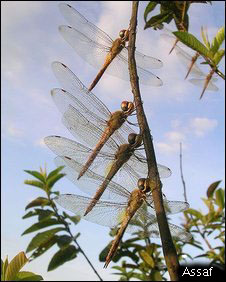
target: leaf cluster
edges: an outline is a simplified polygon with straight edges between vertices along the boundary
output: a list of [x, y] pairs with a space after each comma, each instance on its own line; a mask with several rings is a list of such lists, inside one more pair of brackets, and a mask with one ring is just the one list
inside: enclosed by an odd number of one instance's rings
[[30, 210], [22, 217], [25, 219], [35, 216], [37, 221], [24, 231], [22, 235], [29, 234], [45, 228], [49, 228], [47, 230], [39, 232], [33, 237], [27, 247], [26, 252], [32, 252], [30, 256], [31, 261], [42, 255], [53, 246], [57, 245], [59, 249], [53, 256], [48, 266], [48, 272], [55, 269], [66, 262], [75, 258], [80, 250], [73, 243], [75, 239], [70, 232], [68, 220], [76, 224], [79, 222], [80, 218], [77, 216], [71, 216], [64, 212], [60, 216], [53, 200], [56, 195], [59, 195], [59, 192], [53, 192], [52, 189], [55, 183], [61, 179], [65, 174], [59, 172], [63, 169], [63, 167], [59, 167], [47, 175], [46, 171], [40, 170], [41, 172], [25, 170], [25, 171], [37, 179], [33, 180], [25, 180], [25, 184], [41, 189], [45, 193], [45, 197], [39, 197], [31, 201], [25, 208], [25, 210]]
[[42, 276], [26, 271], [20, 271], [23, 267], [28, 261], [28, 260], [24, 252], [21, 252], [18, 254], [9, 262], [7, 257], [4, 262], [1, 259], [1, 281], [39, 281], [43, 280]]

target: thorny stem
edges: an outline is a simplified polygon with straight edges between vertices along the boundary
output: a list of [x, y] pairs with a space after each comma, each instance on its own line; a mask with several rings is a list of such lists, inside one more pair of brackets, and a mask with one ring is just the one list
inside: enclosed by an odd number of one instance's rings
[[94, 272], [98, 277], [100, 281], [104, 281], [103, 280], [98, 273], [87, 256], [86, 255], [77, 241], [74, 237], [70, 230], [69, 225], [61, 215], [59, 215], [58, 211], [55, 205], [50, 197], [49, 193], [47, 193], [48, 198], [55, 213], [55, 214], [59, 220], [65, 227], [70, 236], [78, 248], [79, 250], [83, 255], [87, 261], [89, 265], [90, 265]]
[[148, 176], [153, 186], [152, 190], [152, 194], [154, 202], [158, 224], [160, 232], [161, 242], [162, 240], [163, 251], [166, 263], [171, 280], [178, 281], [178, 272], [179, 264], [174, 244], [173, 243], [168, 224], [164, 208], [161, 190], [162, 186], [159, 176], [152, 140], [149, 128], [145, 114], [143, 108], [139, 87], [138, 80], [135, 57], [135, 49], [136, 31], [137, 21], [138, 1], [133, 1], [132, 6], [132, 13], [130, 23], [129, 43], [128, 50], [130, 80], [136, 108], [138, 121], [141, 133], [143, 136], [144, 145], [147, 158], [148, 168]]
[[[187, 201], [186, 192], [186, 186], [183, 175], [182, 162], [182, 143], [180, 143], [180, 166], [181, 178], [184, 189], [185, 200]], [[192, 215], [191, 216], [192, 221], [193, 219], [194, 224], [198, 231], [200, 235], [206, 243], [210, 250], [213, 250], [209, 242], [206, 238], [204, 233], [201, 231], [199, 227], [196, 223]]]

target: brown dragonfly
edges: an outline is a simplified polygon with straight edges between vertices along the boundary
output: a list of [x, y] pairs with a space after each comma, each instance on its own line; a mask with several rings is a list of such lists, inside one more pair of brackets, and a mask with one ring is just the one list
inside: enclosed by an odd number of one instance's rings
[[[116, 137], [122, 144], [126, 143], [129, 133], [135, 133], [125, 122], [127, 121], [127, 117], [132, 114], [134, 110], [134, 106], [132, 102], [123, 101], [121, 105], [122, 110], [111, 113], [105, 105], [92, 93], [87, 89], [72, 71], [63, 64], [58, 62], [53, 62], [52, 68], [56, 77], [62, 85], [64, 89], [52, 89], [51, 94], [53, 99], [58, 108], [62, 113], [64, 117], [63, 122], [66, 126], [76, 138], [80, 138], [80, 141], [87, 144], [92, 147], [95, 147], [89, 157], [85, 165], [84, 165], [87, 169], [92, 163], [100, 151], [104, 146], [107, 141], [109, 143], [114, 142], [109, 138], [112, 136]], [[85, 168], [79, 176], [80, 178], [85, 172]], [[71, 122], [70, 126], [67, 124]]]
[[[189, 74], [193, 77], [188, 81], [192, 84], [202, 88], [202, 93], [200, 99], [203, 95], [206, 90], [211, 91], [218, 91], [218, 87], [214, 84], [217, 80], [217, 78], [213, 75], [213, 71], [211, 70], [209, 74], [204, 73], [199, 67], [196, 61], [201, 58], [197, 52], [193, 56], [189, 54], [186, 50], [186, 46], [183, 44], [179, 42], [178, 41], [174, 47], [175, 52], [178, 57], [180, 61], [187, 70], [187, 75], [186, 73], [185, 79], [187, 78]], [[177, 40], [170, 30], [164, 28], [164, 33], [160, 35], [164, 40], [166, 42], [172, 45]]]
[[[116, 40], [112, 40], [110, 36], [90, 22], [74, 8], [67, 4], [61, 3], [59, 6], [61, 12], [71, 26], [60, 26], [59, 30], [64, 39], [73, 47], [77, 54], [83, 58], [87, 62], [96, 68], [100, 70], [96, 77], [88, 89], [92, 90], [101, 78], [105, 71], [110, 74], [124, 80], [129, 80], [128, 63], [128, 51], [125, 43], [128, 41], [128, 30], [120, 30], [119, 36]], [[151, 86], [162, 86], [162, 80], [145, 68], [157, 69], [162, 67], [162, 62], [155, 58], [148, 56], [136, 51], [135, 54], [139, 79], [140, 83]]]
[[[132, 186], [136, 185], [137, 179], [141, 175], [146, 177], [148, 171], [147, 162], [143, 155], [136, 152], [137, 148], [141, 146], [142, 142], [142, 136], [132, 133], [128, 137], [128, 143], [119, 145], [114, 139], [111, 143], [106, 143], [106, 147], [108, 147], [108, 152], [101, 151], [96, 158], [90, 167], [93, 171], [105, 177], [103, 182], [97, 190], [92, 200], [87, 207], [84, 215], [88, 214], [103, 194], [110, 182], [113, 178], [120, 183], [126, 178], [128, 184]], [[44, 139], [45, 144], [56, 154], [59, 156], [67, 156], [82, 164], [87, 160], [88, 156], [92, 153], [93, 150], [75, 141], [59, 136], [49, 136]], [[169, 177], [171, 174], [171, 170], [164, 166], [158, 164], [158, 169], [160, 177]], [[70, 114], [71, 119], [68, 123], [67, 127], [73, 128], [72, 121], [78, 122], [77, 118]], [[88, 134], [86, 138], [91, 139], [93, 136]], [[72, 180], [70, 172], [66, 175]], [[84, 165], [79, 174], [80, 175], [84, 167]], [[86, 172], [89, 171], [87, 167]], [[139, 174], [136, 172], [139, 171]]]
[[[117, 234], [111, 246], [111, 248], [106, 258], [105, 266], [106, 268], [116, 252], [124, 232], [132, 233], [142, 231], [145, 236], [154, 237], [159, 237], [159, 230], [155, 214], [155, 210], [152, 205], [153, 201], [150, 191], [149, 181], [144, 178], [137, 179], [137, 185], [129, 186], [126, 179], [122, 179], [125, 187], [113, 181], [110, 182], [107, 188], [104, 192], [102, 198], [107, 200], [98, 200], [91, 212], [83, 218], [87, 220], [102, 225], [114, 228], [121, 224]], [[86, 173], [82, 179], [78, 181], [77, 176], [82, 166], [82, 165], [70, 158], [66, 157], [57, 157], [55, 162], [59, 165], [65, 165], [65, 173], [70, 173], [72, 179], [81, 190], [89, 194], [93, 194], [93, 188], [96, 189], [95, 186], [99, 185], [104, 181], [104, 177], [97, 174], [90, 170]], [[55, 198], [55, 201], [64, 208], [74, 213], [83, 217], [86, 209], [91, 200], [91, 198], [70, 194], [64, 194]], [[171, 214], [181, 212], [189, 208], [189, 204], [187, 202], [177, 201], [168, 201], [164, 196], [164, 205], [166, 214]], [[182, 228], [173, 224], [169, 223], [170, 232], [173, 237], [178, 240], [187, 241], [191, 240], [192, 236]]]

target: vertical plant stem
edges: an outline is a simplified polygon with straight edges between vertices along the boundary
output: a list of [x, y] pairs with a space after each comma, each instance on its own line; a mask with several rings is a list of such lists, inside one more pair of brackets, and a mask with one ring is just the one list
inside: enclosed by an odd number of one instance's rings
[[163, 248], [163, 251], [166, 263], [171, 280], [178, 281], [178, 272], [179, 264], [177, 256], [175, 247], [173, 243], [168, 224], [164, 208], [161, 189], [162, 185], [159, 176], [152, 140], [149, 128], [145, 114], [143, 108], [139, 87], [136, 65], [135, 56], [135, 51], [136, 29], [137, 23], [138, 1], [133, 1], [132, 6], [132, 13], [130, 22], [129, 43], [128, 53], [129, 63], [129, 68], [130, 78], [132, 90], [134, 97], [135, 106], [137, 111], [137, 116], [140, 129], [141, 133], [143, 136], [144, 146], [146, 154], [148, 165], [148, 176], [150, 180], [155, 209]]

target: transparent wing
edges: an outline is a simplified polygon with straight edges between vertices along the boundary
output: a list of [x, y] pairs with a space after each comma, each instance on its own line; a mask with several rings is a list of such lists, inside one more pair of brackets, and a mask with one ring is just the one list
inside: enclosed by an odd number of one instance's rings
[[[96, 127], [99, 127], [104, 130], [111, 115], [110, 111], [108, 109], [93, 93], [88, 91], [88, 90], [71, 70], [63, 64], [58, 62], [53, 62], [52, 67], [53, 71], [56, 77], [66, 91], [58, 89], [52, 89], [52, 95], [53, 99], [57, 106], [60, 111], [64, 114], [68, 108], [69, 104], [75, 108], [85, 117], [89, 120], [93, 122]], [[115, 133], [116, 138], [123, 143], [127, 143], [127, 138], [129, 134], [134, 132], [125, 122]]]
[[[101, 129], [96, 126], [90, 121], [85, 118], [80, 112], [76, 110], [73, 106], [69, 105], [69, 106], [68, 110], [64, 113], [62, 121], [65, 126], [70, 132], [74, 137], [80, 139], [80, 141], [86, 144], [92, 148], [94, 148], [99, 141], [102, 136], [103, 132]], [[113, 132], [114, 139], [111, 137], [106, 141], [104, 146], [103, 146], [102, 150], [107, 153], [114, 154], [118, 148], [118, 142], [120, 145], [120, 142], [126, 143], [126, 141], [119, 135], [115, 137]], [[116, 144], [115, 138], [119, 137], [120, 136], [120, 139], [117, 139], [117, 143]]]
[[116, 203], [105, 201], [98, 201], [90, 213], [88, 213], [84, 218], [83, 216], [91, 200], [91, 198], [70, 194], [64, 194], [55, 198], [55, 202], [56, 202], [61, 206], [66, 209], [72, 212], [76, 215], [80, 215], [84, 219], [88, 221], [113, 228], [117, 226], [117, 225], [121, 223], [122, 216], [120, 215], [124, 214], [125, 210], [127, 206], [127, 202], [123, 203]]
[[[53, 151], [56, 155], [61, 156], [66, 156], [73, 159], [77, 162], [81, 164], [85, 164], [88, 158], [92, 152], [93, 150], [75, 141], [59, 136], [49, 136], [44, 138], [44, 141], [48, 148]], [[106, 168], [107, 167], [111, 164], [113, 159], [114, 159], [114, 155], [108, 154], [105, 153], [101, 151], [97, 156], [92, 164], [91, 163], [90, 169], [94, 172], [98, 174], [102, 175]]]
[[[70, 97], [67, 99], [73, 104], [73, 102], [80, 105], [80, 109], [86, 112], [88, 111], [96, 115], [102, 119], [107, 120], [110, 118], [111, 113], [102, 101], [86, 88], [78, 78], [68, 67], [63, 64], [59, 62], [52, 62], [52, 69], [54, 74], [59, 82], [66, 91], [70, 93]], [[63, 113], [66, 110], [57, 102], [58, 109]]]
[[[67, 26], [60, 26], [59, 30], [64, 39], [73, 47], [77, 54], [83, 58], [87, 62], [99, 70], [103, 65], [105, 61], [106, 56], [110, 49], [94, 41], [79, 31]], [[115, 57], [106, 70], [106, 73], [110, 74], [119, 78], [125, 80], [129, 81], [130, 80], [128, 68], [128, 60], [120, 54]], [[158, 86], [162, 85], [161, 79], [152, 73], [138, 66], [137, 69], [138, 74], [140, 83], [145, 85]]]
[[90, 22], [82, 15], [75, 9], [69, 5], [64, 3], [59, 4], [59, 6], [61, 12], [64, 17], [68, 22], [68, 23], [76, 29], [83, 33], [88, 37], [91, 39], [96, 41], [104, 45], [111, 46], [111, 45], [113, 41], [106, 33]]
[[[135, 155], [131, 156], [131, 157], [128, 162], [128, 165], [133, 168], [133, 170], [137, 171], [140, 174], [145, 176], [143, 177], [146, 177], [148, 173], [148, 168], [146, 159], [143, 155], [139, 153], [135, 153], [137, 157], [133, 156]], [[158, 164], [157, 164], [159, 175], [162, 178], [166, 178], [170, 176], [171, 176], [172, 172], [171, 171], [168, 167]]]
[[[144, 69], [158, 69], [162, 67], [163, 65], [162, 61], [156, 58], [142, 54], [141, 52], [135, 51], [135, 57], [137, 66], [138, 66]], [[128, 61], [128, 46], [121, 51], [121, 55]]]
[[[59, 166], [66, 166], [63, 170], [64, 173], [66, 173], [68, 179], [74, 183], [80, 190], [89, 195], [93, 196], [97, 190], [98, 188], [103, 182], [105, 178], [104, 177], [99, 175], [88, 169], [84, 176], [78, 180], [77, 179], [78, 175], [81, 170], [83, 165], [70, 158], [62, 156], [63, 157], [56, 157], [55, 159], [55, 163]], [[122, 201], [123, 202], [127, 201], [130, 195], [130, 192], [124, 187], [123, 187], [117, 183], [110, 181], [102, 196], [100, 196], [104, 199], [113, 200], [118, 202]]]
[[[156, 216], [152, 214], [145, 209], [141, 207], [136, 213], [135, 215], [130, 222], [130, 223], [126, 231], [126, 232], [130, 233], [139, 232], [143, 233], [144, 236], [153, 237], [160, 237], [160, 233], [159, 230]], [[169, 223], [168, 223], [171, 234], [175, 239], [183, 241], [190, 241], [192, 237], [190, 233], [187, 232], [182, 228], [176, 225]]]
[[[204, 79], [196, 79], [194, 78], [192, 79], [187, 80], [194, 85], [202, 88], [203, 90], [206, 81], [205, 77]], [[211, 78], [211, 80], [210, 80], [206, 89], [210, 91], [218, 91], [218, 88], [213, 82], [217, 80], [215, 78]]]

